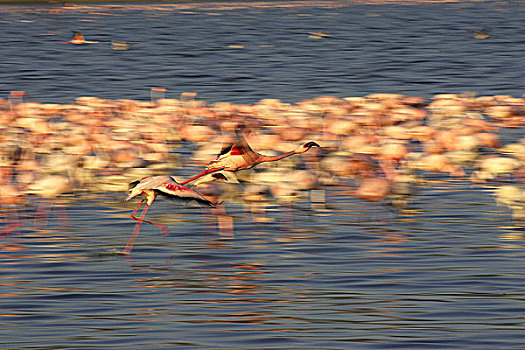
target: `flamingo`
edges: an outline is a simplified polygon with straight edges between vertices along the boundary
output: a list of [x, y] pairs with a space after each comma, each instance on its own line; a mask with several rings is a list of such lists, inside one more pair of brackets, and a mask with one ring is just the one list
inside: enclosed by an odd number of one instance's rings
[[306, 143], [291, 151], [273, 156], [264, 155], [257, 152], [252, 149], [244, 137], [237, 130], [237, 141], [222, 148], [216, 159], [209, 162], [206, 166], [206, 170], [199, 174], [181, 183], [181, 185], [188, 183], [208, 174], [224, 170], [225, 171], [235, 172], [241, 170], [249, 169], [261, 163], [266, 162], [277, 161], [290, 156], [307, 152], [309, 150], [313, 147], [321, 147], [316, 142], [312, 141]]
[[38, 206], [35, 216], [35, 225], [41, 225], [45, 226], [53, 208], [59, 211], [56, 214], [59, 220], [66, 226], [70, 225], [66, 209], [55, 202], [56, 198], [72, 191], [75, 186], [73, 181], [69, 176], [63, 175], [49, 175], [31, 183], [26, 190], [26, 193], [38, 195], [42, 198]]
[[4, 236], [9, 234], [12, 231], [22, 226], [18, 215], [17, 210], [16, 204], [20, 203], [24, 199], [23, 194], [15, 185], [11, 184], [0, 184], [0, 206], [12, 206], [12, 211], [7, 211], [5, 216], [6, 220], [6, 225], [0, 229], [0, 236]]
[[8, 234], [13, 230], [22, 226], [18, 214], [16, 204], [20, 203], [24, 198], [15, 175], [23, 151], [18, 145], [9, 145], [4, 149], [0, 149], [0, 210], [4, 205], [13, 207], [12, 211], [6, 211], [6, 225], [0, 229], [0, 237]]
[[474, 39], [484, 39], [489, 38], [494, 36], [489, 33], [489, 30], [485, 29], [478, 30], [468, 29], [466, 30], [472, 34]]
[[60, 44], [73, 44], [77, 45], [88, 44], [92, 44], [99, 43], [99, 41], [91, 41], [85, 40], [84, 35], [80, 32], [76, 31], [72, 31], [74, 36], [73, 39], [68, 42], [63, 42]]
[[[140, 180], [134, 181], [129, 184], [129, 194], [125, 201], [127, 201], [137, 196], [142, 195], [142, 199], [131, 215], [131, 218], [137, 222], [131, 237], [122, 252], [125, 256], [130, 254], [134, 243], [141, 229], [142, 223], [148, 223], [161, 228], [163, 236], [169, 233], [166, 225], [154, 223], [144, 219], [149, 208], [159, 194], [170, 199], [181, 200], [184, 202], [189, 202], [193, 200], [197, 201], [198, 203], [214, 207], [215, 205], [198, 192], [185, 187], [177, 182], [173, 177], [166, 175], [152, 176], [145, 177]], [[146, 204], [138, 218], [135, 215], [144, 203]], [[187, 183], [188, 181], [182, 182]]]
[[309, 32], [309, 38], [332, 38], [332, 36], [331, 35], [319, 32]]

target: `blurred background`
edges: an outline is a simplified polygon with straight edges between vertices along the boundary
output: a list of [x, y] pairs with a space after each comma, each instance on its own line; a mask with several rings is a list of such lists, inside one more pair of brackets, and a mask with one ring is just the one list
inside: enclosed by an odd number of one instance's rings
[[[0, 332], [0, 343], [7, 348], [118, 348], [127, 347], [208, 349], [402, 348], [519, 348], [523, 343], [523, 221], [525, 217], [524, 164], [525, 81], [523, 3], [511, 1], [273, 1], [259, 2], [58, 3], [54, 4], [0, 5], [0, 55], [0, 255], [4, 302], [0, 309], [5, 325]], [[245, 138], [253, 150], [270, 156], [292, 151], [311, 140], [321, 145], [301, 154], [238, 172], [224, 172], [225, 178], [203, 177], [189, 186], [219, 205], [213, 209], [158, 200], [148, 213], [148, 219], [169, 226], [169, 235], [161, 235], [159, 228], [145, 223], [130, 256], [120, 255], [136, 223], [128, 217], [137, 203], [123, 201], [130, 182], [152, 175], [170, 175], [180, 182], [203, 171], [225, 145], [234, 142], [239, 123], [246, 126]]]

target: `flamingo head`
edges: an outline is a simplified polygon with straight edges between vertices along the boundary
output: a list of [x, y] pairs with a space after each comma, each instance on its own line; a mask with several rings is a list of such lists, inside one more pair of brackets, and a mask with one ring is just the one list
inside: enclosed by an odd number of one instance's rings
[[320, 147], [319, 144], [313, 141], [311, 141], [304, 144], [295, 150], [295, 153], [303, 153], [309, 150], [313, 147]]
[[129, 194], [125, 201], [127, 201], [135, 197], [139, 194], [140, 194], [140, 191], [134, 191], [134, 190], [141, 181], [139, 180], [138, 180], [131, 182], [128, 186], [128, 190]]
[[218, 179], [226, 181], [228, 180], [226, 176], [222, 173], [218, 172], [220, 173], [214, 173], [211, 175], [214, 179]]
[[130, 183], [129, 183], [128, 187], [128, 191], [132, 191], [141, 181], [142, 180], [137, 180], [135, 181], [134, 181]]

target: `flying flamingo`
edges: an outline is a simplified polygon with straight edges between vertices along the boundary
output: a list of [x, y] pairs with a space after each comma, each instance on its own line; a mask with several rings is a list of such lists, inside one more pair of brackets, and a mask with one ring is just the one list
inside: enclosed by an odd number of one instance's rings
[[181, 183], [183, 185], [208, 174], [223, 170], [233, 172], [252, 168], [258, 164], [265, 162], [277, 161], [290, 156], [306, 152], [313, 147], [319, 147], [318, 143], [311, 141], [306, 143], [291, 151], [275, 156], [270, 156], [261, 154], [253, 150], [249, 145], [243, 135], [240, 135], [239, 131], [237, 131], [237, 141], [222, 148], [216, 159], [208, 163], [205, 171]]
[[80, 32], [76, 31], [72, 31], [74, 36], [73, 39], [67, 42], [63, 42], [60, 44], [72, 44], [79, 45], [88, 44], [92, 44], [99, 43], [99, 41], [91, 41], [85, 40], [84, 35]]
[[[140, 195], [143, 197], [131, 215], [131, 218], [137, 222], [131, 237], [122, 252], [125, 256], [130, 254], [134, 243], [141, 229], [142, 223], [148, 223], [161, 228], [163, 236], [168, 233], [168, 229], [166, 225], [154, 223], [144, 219], [149, 208], [159, 194], [170, 199], [176, 200], [180, 200], [184, 202], [189, 202], [193, 200], [197, 201], [198, 203], [214, 207], [214, 204], [199, 193], [183, 186], [177, 182], [171, 176], [165, 175], [159, 176], [149, 176], [140, 180], [134, 181], [129, 184], [129, 194], [126, 201]], [[144, 203], [146, 204], [138, 218], [135, 215]], [[188, 181], [182, 182], [187, 183]]]

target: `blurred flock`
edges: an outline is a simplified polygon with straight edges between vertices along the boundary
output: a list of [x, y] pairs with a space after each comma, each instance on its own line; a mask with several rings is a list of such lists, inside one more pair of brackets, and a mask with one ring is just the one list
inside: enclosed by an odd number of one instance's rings
[[[436, 173], [442, 181], [457, 178], [490, 185], [498, 203], [508, 206], [515, 223], [525, 218], [525, 192], [521, 185], [525, 170], [525, 138], [506, 143], [500, 138], [500, 131], [525, 126], [525, 99], [521, 97], [441, 94], [428, 98], [380, 93], [359, 97], [342, 98], [323, 96], [290, 104], [277, 99], [264, 99], [255, 104], [207, 103], [193, 93], [183, 93], [178, 99], [164, 98], [164, 88], [153, 88], [151, 101], [109, 100], [93, 97], [80, 97], [70, 104], [47, 104], [25, 101], [23, 92], [14, 91], [0, 103], [0, 217], [2, 234], [8, 234], [25, 223], [18, 220], [17, 208], [32, 206], [37, 219], [45, 220], [45, 209], [39, 203], [38, 196], [50, 201], [67, 194], [70, 199], [87, 193], [126, 192], [130, 182], [150, 175], [172, 175], [179, 182], [202, 171], [207, 163], [216, 157], [224, 143], [231, 142], [239, 122], [248, 127], [247, 141], [254, 150], [263, 154], [274, 155], [293, 150], [306, 141], [315, 141], [321, 146], [301, 155], [263, 164], [252, 169], [226, 174], [224, 178], [204, 177], [193, 183], [194, 189], [216, 203], [240, 203], [264, 221], [264, 204], [277, 202], [283, 205], [305, 202], [315, 206], [331, 205], [326, 190], [333, 186], [344, 187], [359, 199], [389, 205], [396, 212], [406, 209], [417, 187], [425, 186]], [[63, 201], [57, 208], [57, 217], [68, 220]]]

